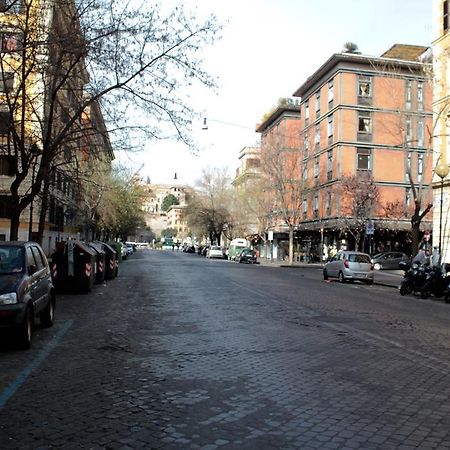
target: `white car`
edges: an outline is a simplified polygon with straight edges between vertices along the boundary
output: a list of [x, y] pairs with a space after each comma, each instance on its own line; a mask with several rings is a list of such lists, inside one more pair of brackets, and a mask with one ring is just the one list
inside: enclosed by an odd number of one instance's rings
[[218, 258], [223, 259], [224, 257], [224, 252], [221, 246], [211, 246], [207, 251], [206, 257], [209, 258]]
[[357, 280], [369, 285], [373, 284], [374, 278], [374, 269], [370, 255], [361, 252], [349, 251], [340, 251], [326, 264], [323, 270], [323, 277], [325, 281], [333, 277], [338, 279], [342, 283], [346, 281], [353, 281]]

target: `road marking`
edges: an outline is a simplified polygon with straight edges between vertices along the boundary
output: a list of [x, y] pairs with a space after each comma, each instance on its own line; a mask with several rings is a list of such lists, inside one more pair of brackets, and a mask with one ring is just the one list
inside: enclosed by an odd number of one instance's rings
[[0, 394], [0, 410], [4, 407], [7, 402], [24, 383], [32, 373], [49, 355], [65, 335], [74, 322], [73, 320], [68, 320], [59, 331], [51, 340], [44, 349], [40, 351], [30, 365], [23, 370], [10, 385], [5, 388]]

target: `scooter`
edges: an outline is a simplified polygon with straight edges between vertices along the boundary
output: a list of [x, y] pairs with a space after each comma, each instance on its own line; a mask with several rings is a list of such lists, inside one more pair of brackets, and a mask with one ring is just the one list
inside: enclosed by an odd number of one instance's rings
[[398, 264], [403, 271], [404, 269], [404, 277], [400, 285], [400, 295], [404, 296], [410, 293], [418, 294], [420, 293], [421, 297], [424, 298], [428, 295], [425, 289], [427, 274], [425, 266], [415, 263], [409, 264], [405, 262], [402, 262]]

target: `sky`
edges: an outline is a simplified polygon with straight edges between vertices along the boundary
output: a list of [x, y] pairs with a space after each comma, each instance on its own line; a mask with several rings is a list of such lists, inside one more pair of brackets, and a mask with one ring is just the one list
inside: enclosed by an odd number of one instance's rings
[[[140, 154], [120, 155], [117, 160], [153, 183], [169, 184], [174, 183], [194, 186], [204, 170], [226, 169], [233, 178], [239, 165], [239, 152], [243, 147], [257, 145], [259, 137], [255, 130], [263, 115], [276, 105], [280, 97], [290, 97], [332, 54], [340, 52], [346, 42], [355, 42], [363, 55], [379, 56], [396, 43], [429, 46], [432, 40], [431, 19], [431, 0], [192, 0], [183, 0], [186, 9], [196, 9], [202, 13], [213, 12], [224, 25], [221, 39], [203, 52], [206, 70], [217, 79], [218, 88], [214, 91], [201, 89], [191, 105], [200, 116], [193, 124], [193, 137], [197, 150], [194, 156], [185, 145], [173, 141], [149, 142]], [[207, 118], [208, 130], [202, 130], [202, 116]]]

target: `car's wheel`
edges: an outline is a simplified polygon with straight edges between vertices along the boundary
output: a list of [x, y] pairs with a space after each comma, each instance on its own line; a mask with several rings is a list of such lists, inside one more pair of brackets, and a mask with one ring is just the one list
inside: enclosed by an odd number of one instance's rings
[[448, 293], [446, 294], [444, 299], [445, 303], [450, 303], [450, 294]]
[[40, 314], [40, 320], [43, 326], [47, 327], [51, 327], [54, 323], [54, 317], [55, 299], [53, 295], [51, 295], [49, 302], [47, 306], [44, 311]]
[[422, 289], [420, 293], [420, 297], [423, 299], [427, 299], [429, 297], [429, 293], [427, 289]]
[[374, 269], [377, 270], [381, 270], [381, 264], [379, 263], [375, 263], [374, 265]]
[[18, 345], [20, 349], [25, 350], [29, 349], [31, 346], [32, 335], [33, 321], [33, 315], [31, 307], [27, 307], [25, 314], [24, 322], [20, 326], [18, 329]]
[[338, 279], [340, 283], [344, 283], [346, 280], [344, 275], [342, 271], [340, 273], [339, 271], [338, 278]]
[[366, 280], [365, 283], [367, 285], [373, 285], [374, 281], [372, 280]]
[[402, 285], [400, 287], [400, 291], [399, 291], [401, 296], [406, 296], [404, 295], [408, 294], [408, 288], [407, 290], [406, 286]]
[[323, 269], [323, 278], [324, 280], [328, 280], [329, 279], [328, 274], [326, 269]]

